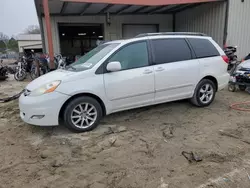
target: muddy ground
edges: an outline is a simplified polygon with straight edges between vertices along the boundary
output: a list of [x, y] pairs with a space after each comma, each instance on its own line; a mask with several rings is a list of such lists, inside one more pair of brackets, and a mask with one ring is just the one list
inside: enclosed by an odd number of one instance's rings
[[[38, 127], [25, 124], [20, 120], [17, 100], [0, 105], [0, 187], [5, 188], [17, 187], [28, 188], [59, 188], [183, 188], [245, 188], [250, 187], [250, 141], [250, 113], [231, 110], [229, 106], [232, 102], [247, 101], [250, 97], [246, 92], [240, 92], [232, 93], [225, 90], [217, 93], [215, 102], [208, 108], [195, 108], [186, 101], [180, 101], [118, 113], [105, 117], [99, 127], [93, 132], [77, 134], [69, 132], [64, 126], [54, 127]], [[17, 93], [29, 82], [18, 82], [11, 80], [0, 83], [0, 97]], [[181, 155], [182, 151], [194, 151], [203, 161], [190, 163]]]

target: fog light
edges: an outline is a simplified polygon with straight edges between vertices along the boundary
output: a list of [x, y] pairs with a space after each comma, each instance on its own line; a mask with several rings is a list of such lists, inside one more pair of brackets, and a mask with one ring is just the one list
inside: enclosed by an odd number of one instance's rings
[[46, 115], [34, 115], [30, 118], [33, 119], [41, 119]]

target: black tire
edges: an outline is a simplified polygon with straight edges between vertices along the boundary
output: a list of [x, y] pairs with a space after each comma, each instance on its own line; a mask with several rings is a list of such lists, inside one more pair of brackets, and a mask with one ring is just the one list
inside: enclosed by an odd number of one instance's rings
[[[194, 92], [194, 94], [192, 98], [191, 97], [190, 102], [194, 105], [198, 107], [205, 107], [210, 105], [213, 101], [215, 97], [216, 91], [216, 87], [214, 82], [208, 79], [204, 79], [202, 80], [198, 83]], [[213, 94], [212, 95], [211, 99], [209, 99], [207, 103], [203, 102], [200, 98], [202, 97], [200, 97], [201, 91], [200, 91], [202, 87], [206, 86], [207, 85], [211, 86], [211, 90]]]
[[[33, 80], [39, 77], [40, 75], [38, 75], [37, 68], [34, 64], [33, 64], [30, 71], [30, 76], [32, 80]], [[40, 73], [41, 75], [41, 67], [40, 69]]]
[[25, 70], [21, 70], [21, 74], [19, 70], [17, 70], [17, 71], [14, 75], [14, 79], [17, 81], [22, 81], [26, 78], [27, 74]]
[[233, 84], [229, 84], [228, 86], [228, 90], [231, 92], [235, 92], [236, 90], [236, 86]]
[[242, 91], [245, 91], [246, 90], [246, 86], [244, 85], [239, 85], [239, 89]]
[[[103, 115], [102, 108], [98, 101], [91, 97], [86, 96], [82, 96], [74, 99], [68, 103], [64, 111], [63, 115], [63, 119], [65, 126], [71, 130], [71, 131], [79, 133], [79, 132], [83, 132], [90, 131], [97, 127]], [[97, 113], [96, 119], [93, 124], [85, 128], [85, 127], [80, 128], [76, 126], [75, 125], [72, 121], [71, 119], [71, 115], [73, 112], [73, 110], [79, 105], [84, 103], [87, 103], [94, 106]]]

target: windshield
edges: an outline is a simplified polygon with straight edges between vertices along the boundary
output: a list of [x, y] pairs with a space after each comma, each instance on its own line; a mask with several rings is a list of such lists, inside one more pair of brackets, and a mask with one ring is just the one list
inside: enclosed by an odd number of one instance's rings
[[67, 70], [80, 71], [81, 71], [85, 70], [90, 69], [94, 66], [103, 58], [112, 50], [120, 44], [118, 43], [113, 43], [109, 44], [104, 44], [100, 45], [83, 56], [77, 60], [77, 61], [70, 65], [66, 67]]

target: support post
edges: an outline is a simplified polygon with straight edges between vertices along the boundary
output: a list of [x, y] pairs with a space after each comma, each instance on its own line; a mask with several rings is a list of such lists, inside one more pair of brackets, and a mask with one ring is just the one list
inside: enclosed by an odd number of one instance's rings
[[52, 38], [52, 33], [51, 29], [50, 16], [49, 9], [48, 0], [43, 0], [43, 5], [45, 18], [46, 28], [47, 35], [48, 47], [50, 62], [50, 70], [54, 70], [55, 69], [54, 58], [54, 54]]
[[172, 22], [173, 20], [172, 27], [172, 31], [175, 32], [176, 32], [176, 13], [173, 13], [172, 16], [173, 17]]

